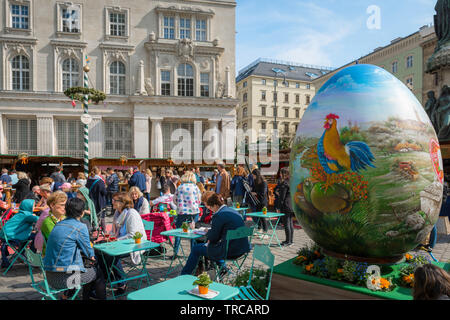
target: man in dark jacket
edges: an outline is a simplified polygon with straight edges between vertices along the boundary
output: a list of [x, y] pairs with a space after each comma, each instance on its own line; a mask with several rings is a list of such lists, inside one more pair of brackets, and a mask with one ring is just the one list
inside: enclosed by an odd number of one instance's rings
[[145, 175], [140, 172], [137, 168], [134, 168], [134, 173], [130, 179], [128, 183], [130, 188], [133, 186], [137, 186], [141, 191], [143, 193], [145, 192], [146, 188], [146, 182]]
[[98, 213], [104, 208], [106, 207], [106, 200], [107, 192], [104, 181], [97, 175], [93, 176], [95, 177], [90, 176], [87, 181], [86, 186], [89, 190], [89, 196], [94, 203], [97, 214]]
[[280, 179], [277, 185], [274, 190], [275, 198], [275, 208], [277, 212], [285, 213], [281, 219], [285, 230], [286, 240], [280, 244], [286, 246], [291, 246], [293, 243], [293, 232], [294, 234], [293, 219], [294, 213], [293, 213], [291, 196], [290, 191], [289, 174], [289, 170], [286, 168], [282, 168], [280, 172], [281, 174]]
[[118, 187], [119, 180], [118, 176], [112, 168], [107, 168], [107, 172], [108, 176], [106, 177], [107, 189], [107, 205], [111, 205], [112, 203], [112, 195], [117, 192], [119, 191], [119, 185]]
[[245, 226], [241, 215], [233, 209], [229, 208], [224, 205], [224, 200], [219, 194], [212, 194], [206, 201], [206, 207], [214, 213], [211, 223], [211, 228], [207, 234], [207, 243], [198, 244], [193, 247], [186, 263], [181, 273], [183, 275], [192, 273], [197, 265], [201, 256], [205, 256], [209, 259], [217, 262], [219, 265], [224, 266], [226, 258], [235, 259], [243, 255], [251, 250], [250, 242], [245, 238], [236, 239], [229, 242], [228, 252], [226, 252], [226, 247], [227, 243], [226, 238], [227, 232]]

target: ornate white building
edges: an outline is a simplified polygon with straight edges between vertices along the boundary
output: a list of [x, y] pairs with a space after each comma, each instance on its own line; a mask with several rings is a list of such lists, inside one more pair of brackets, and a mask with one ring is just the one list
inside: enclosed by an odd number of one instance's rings
[[[89, 125], [89, 148], [90, 158], [108, 157], [117, 158], [123, 155], [133, 158], [168, 158], [176, 141], [171, 141], [171, 133], [178, 128], [187, 129], [194, 138], [194, 123], [200, 124], [204, 129], [234, 130], [236, 126], [235, 108], [238, 102], [235, 98], [235, 0], [160, 0], [78, 0], [71, 2], [48, 0], [3, 0], [0, 9], [1, 24], [0, 37], [2, 59], [0, 85], [0, 154], [14, 155], [24, 152], [35, 155], [83, 157], [83, 132], [80, 116], [84, 113], [80, 103], [73, 109], [70, 99], [62, 93], [69, 87], [83, 86], [83, 67], [86, 55], [90, 60], [90, 86], [107, 93], [107, 98], [104, 103], [88, 105], [92, 121]], [[234, 150], [234, 136], [224, 135], [217, 140], [211, 140], [217, 148], [216, 157], [223, 159], [233, 157], [224, 150]]]

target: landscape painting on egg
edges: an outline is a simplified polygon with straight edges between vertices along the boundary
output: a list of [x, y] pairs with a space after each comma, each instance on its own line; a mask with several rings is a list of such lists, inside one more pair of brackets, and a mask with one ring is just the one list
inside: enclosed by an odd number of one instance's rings
[[410, 89], [384, 69], [370, 65], [355, 65], [340, 71], [322, 86], [306, 111], [299, 125], [291, 154], [291, 193], [297, 219], [310, 237], [319, 245], [330, 252], [364, 258], [378, 258], [397, 259], [423, 241], [431, 230], [438, 217], [442, 198], [443, 180], [442, 162], [438, 140], [429, 118]]

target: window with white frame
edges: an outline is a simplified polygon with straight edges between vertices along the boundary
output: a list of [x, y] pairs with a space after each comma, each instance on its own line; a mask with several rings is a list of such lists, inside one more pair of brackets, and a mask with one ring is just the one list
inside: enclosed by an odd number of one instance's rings
[[75, 33], [79, 33], [80, 31], [80, 11], [78, 7], [73, 6], [65, 8], [61, 8], [62, 30], [64, 32]]
[[298, 118], [300, 117], [300, 109], [295, 109], [295, 117]]
[[113, 36], [121, 36], [123, 37], [127, 35], [126, 30], [126, 15], [125, 13], [117, 12], [110, 12], [109, 15], [109, 19], [110, 35]]
[[11, 25], [13, 29], [29, 29], [29, 14], [30, 10], [28, 5], [11, 4]]
[[284, 101], [285, 103], [289, 103], [289, 95], [290, 94], [286, 93], [284, 95]]
[[287, 119], [289, 116], [289, 109], [287, 108], [284, 109], [285, 113], [284, 111], [285, 114], [284, 115]]
[[123, 155], [130, 157], [132, 156], [132, 136], [133, 128], [132, 121], [128, 120], [104, 120], [104, 134], [103, 155], [107, 157], [119, 157]]
[[191, 19], [187, 18], [180, 18], [180, 39], [191, 39]]
[[83, 125], [79, 119], [56, 119], [57, 154], [63, 156], [61, 155], [76, 157], [82, 157], [84, 153], [83, 129]]
[[296, 84], [296, 88], [300, 88], [300, 83], [297, 82]]
[[196, 40], [199, 41], [207, 41], [207, 23], [206, 19], [196, 19]]
[[393, 62], [392, 65], [392, 73], [397, 73], [398, 71], [398, 62]]
[[64, 91], [69, 88], [79, 86], [79, 82], [80, 72], [79, 65], [76, 59], [70, 58], [63, 60], [62, 67], [62, 71], [63, 91]]
[[194, 94], [194, 79], [193, 68], [191, 65], [187, 64], [180, 64], [178, 67], [177, 71], [178, 75], [178, 96], [193, 96]]
[[284, 126], [284, 133], [287, 134], [289, 133], [289, 123], [285, 123]]
[[166, 39], [175, 39], [175, 18], [170, 16], [164, 16], [163, 19], [163, 37]]
[[166, 96], [170, 96], [171, 92], [171, 80], [170, 71], [166, 70], [162, 70], [161, 73], [161, 95]]
[[407, 85], [409, 89], [413, 90], [414, 86], [413, 88], [413, 79], [414, 78], [410, 77], [406, 79], [406, 85]]
[[244, 81], [243, 84], [243, 88], [246, 88], [247, 86], [247, 81]]
[[262, 116], [266, 116], [266, 106], [261, 106], [261, 114]]
[[266, 122], [261, 122], [261, 130], [266, 130]]
[[11, 61], [12, 81], [12, 90], [18, 90], [23, 91], [30, 90], [30, 64], [28, 58], [22, 55], [19, 55], [14, 57]]
[[37, 154], [37, 119], [26, 119], [8, 118], [6, 122], [7, 128], [7, 137], [8, 154], [17, 154], [23, 152], [33, 155]]
[[200, 76], [200, 95], [203, 97], [209, 97], [209, 73], [201, 73]]
[[266, 79], [262, 79], [262, 85], [266, 85]]
[[124, 63], [120, 61], [113, 61], [110, 65], [110, 94], [125, 95], [126, 93], [126, 88], [125, 84], [126, 80], [126, 69]]
[[261, 91], [261, 99], [262, 101], [266, 101], [266, 91]]
[[296, 94], [295, 97], [295, 103], [298, 104], [300, 103], [300, 94]]
[[306, 105], [309, 105], [311, 100], [311, 99], [310, 95], [306, 95]]
[[306, 89], [311, 89], [311, 84], [306, 84]]
[[247, 102], [248, 98], [248, 94], [246, 93], [244, 93], [243, 96], [243, 102]]
[[411, 55], [412, 56], [408, 56], [406, 60], [406, 68], [412, 68], [413, 66], [413, 56]]

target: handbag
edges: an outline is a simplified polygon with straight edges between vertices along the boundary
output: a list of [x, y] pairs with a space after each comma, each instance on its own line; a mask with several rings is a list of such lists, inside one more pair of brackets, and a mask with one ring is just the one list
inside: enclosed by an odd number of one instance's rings
[[160, 180], [158, 180], [156, 184], [157, 189], [161, 189], [162, 188]]

